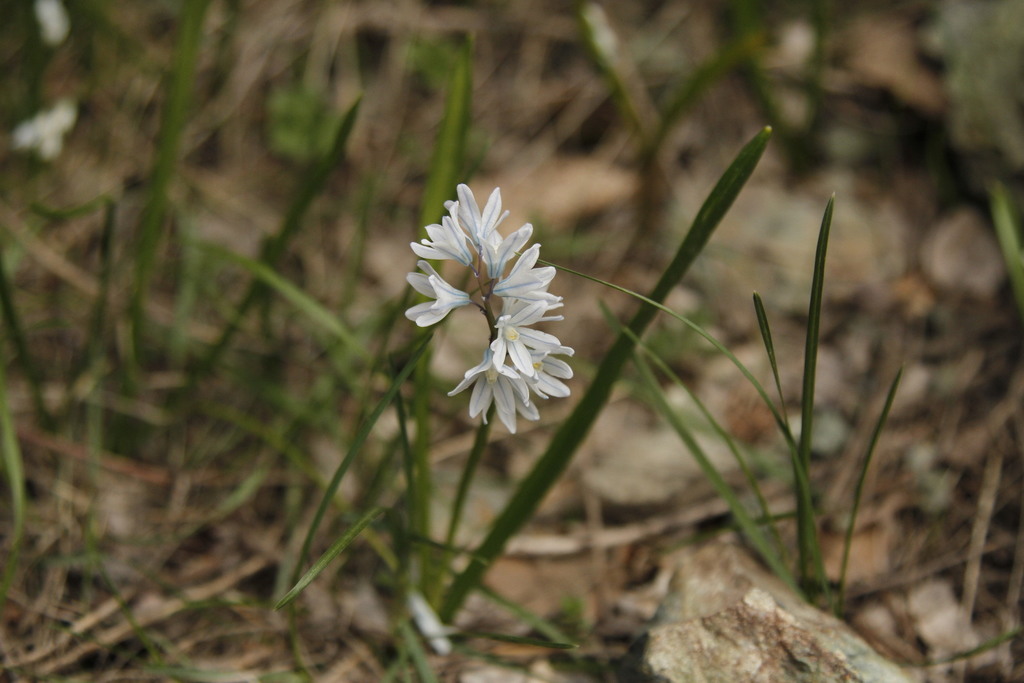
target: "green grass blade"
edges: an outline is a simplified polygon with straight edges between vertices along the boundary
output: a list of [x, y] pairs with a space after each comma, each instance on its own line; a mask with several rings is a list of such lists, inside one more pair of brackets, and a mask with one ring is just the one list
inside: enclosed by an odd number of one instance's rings
[[10, 536], [5, 543], [7, 554], [4, 564], [4, 571], [0, 593], [0, 614], [3, 611], [16, 571], [24, 535], [26, 504], [26, 485], [23, 458], [15, 433], [13, 422], [8, 405], [6, 371], [6, 358], [0, 353], [0, 448], [3, 465], [3, 471], [10, 497], [12, 522]]
[[274, 609], [279, 610], [294, 601], [303, 590], [344, 550], [348, 547], [365, 528], [384, 512], [385, 508], [378, 506], [372, 508], [360, 516], [354, 524], [337, 540], [330, 547], [296, 583], [291, 590], [275, 604]]
[[[747, 56], [744, 66], [744, 73], [756, 99], [771, 124], [776, 130], [781, 145], [795, 168], [804, 169], [810, 161], [810, 142], [805, 135], [801, 135], [783, 114], [783, 110], [774, 94], [773, 89], [761, 60], [759, 52]], [[729, 10], [734, 32], [740, 36], [765, 34], [767, 25], [763, 16], [763, 4], [757, 0], [729, 0]]]
[[135, 259], [134, 281], [130, 306], [132, 337], [136, 361], [141, 358], [147, 293], [156, 265], [156, 258], [168, 201], [168, 190], [177, 165], [179, 144], [186, 121], [195, 79], [195, 73], [202, 36], [202, 25], [210, 0], [184, 0], [181, 9], [179, 33], [159, 138], [159, 146], [140, 222], [139, 237]]
[[[622, 333], [602, 361], [591, 385], [573, 411], [553, 436], [546, 450], [521, 483], [495, 521], [472, 561], [454, 581], [443, 603], [440, 618], [449, 623], [470, 592], [479, 584], [489, 563], [501, 553], [507, 542], [530, 518], [543, 498], [567, 466], [604, 406], [634, 346], [633, 339]], [[648, 298], [659, 305], [682, 277], [699, 254], [724, 215], [753, 171], [770, 138], [770, 129], [764, 129], [742, 149], [736, 159], [723, 175], [702, 206], [675, 256]], [[655, 306], [643, 305], [633, 317], [628, 327], [637, 337], [641, 336], [659, 309]]]
[[313, 540], [327, 509], [334, 497], [344, 475], [361, 449], [377, 421], [388, 406], [395, 398], [402, 384], [409, 376], [429, 344], [432, 336], [428, 334], [423, 337], [412, 352], [404, 367], [397, 373], [388, 389], [370, 414], [366, 418], [350, 444], [348, 452], [336, 469], [325, 491], [306, 536], [296, 566], [301, 566], [308, 554]]
[[[759, 504], [762, 519], [767, 520], [774, 540], [777, 557], [785, 563], [784, 545], [756, 478], [732, 437], [718, 422], [700, 399], [679, 377], [667, 364], [644, 344], [642, 340], [634, 339], [638, 349], [653, 362], [655, 366], [679, 388], [685, 392], [718, 437], [727, 446], [737, 463], [748, 485], [753, 492]], [[606, 308], [601, 306], [606, 318], [614, 329], [623, 329]]]
[[[447, 548], [439, 565], [443, 569], [450, 566], [455, 547], [455, 542], [471, 484], [480, 461], [486, 449], [495, 408], [493, 404], [487, 411], [486, 419], [478, 427], [470, 453], [464, 466], [458, 483], [454, 501], [452, 505], [445, 543]], [[433, 591], [427, 594], [432, 601], [435, 597], [435, 593], [440, 591], [440, 580], [430, 587]], [[439, 573], [435, 576], [440, 577]]]
[[41, 424], [48, 430], [54, 426], [53, 417], [47, 408], [43, 396], [43, 377], [31, 353], [14, 299], [14, 290], [7, 275], [2, 251], [0, 251], [0, 308], [6, 331], [6, 336], [10, 338], [18, 357], [20, 366], [28, 383], [32, 403]]
[[792, 588], [797, 589], [797, 585], [790, 571], [759, 525], [746, 509], [736, 494], [715, 467], [699, 444], [691, 429], [679, 415], [669, 405], [646, 361], [638, 354], [634, 354], [634, 361], [650, 402], [676, 432], [699, 465], [705, 477], [711, 484], [719, 496], [726, 501], [735, 520], [744, 537], [751, 543], [775, 574]]
[[779, 399], [779, 409], [790, 444], [794, 441], [789, 427], [788, 418], [785, 408], [785, 402], [775, 350], [769, 323], [762, 299], [756, 291], [753, 295], [753, 300], [760, 333], [765, 346]]
[[810, 483], [810, 469], [817, 359], [820, 337], [820, 328], [827, 249], [835, 199], [833, 194], [828, 203], [822, 221], [816, 249], [808, 313], [801, 400], [801, 426], [798, 447], [793, 459], [797, 502], [798, 545], [801, 579], [812, 602], [818, 595], [828, 595], [828, 586], [823, 565]]
[[1019, 311], [1022, 324], [1024, 324], [1024, 249], [1021, 244], [1021, 224], [1007, 192], [1003, 186], [997, 185], [991, 193], [991, 211], [997, 236], [1006, 264], [1008, 274]]
[[790, 448], [796, 450], [796, 444], [785, 425], [785, 415], [777, 408], [760, 382], [746, 366], [720, 341], [691, 319], [670, 309], [662, 304], [631, 290], [563, 266], [558, 266], [540, 259], [539, 263], [546, 265], [552, 265], [560, 270], [591, 281], [635, 298], [677, 320], [702, 337], [733, 364], [754, 388], [773, 416], [777, 424], [784, 435]]
[[420, 226], [437, 222], [444, 211], [444, 201], [451, 199], [456, 184], [460, 181], [465, 159], [466, 142], [471, 121], [472, 65], [473, 41], [467, 38], [458, 57], [450, 79], [445, 111], [433, 152], [430, 169], [421, 203]]
[[408, 621], [403, 620], [399, 625], [403, 645], [408, 654], [419, 677], [421, 683], [438, 683], [438, 680], [434, 674], [430, 665], [427, 654], [413, 628]]
[[576, 649], [580, 645], [569, 642], [558, 642], [535, 638], [491, 632], [471, 631], [460, 631], [450, 634], [450, 637], [461, 639], [477, 638], [500, 642], [504, 642], [549, 649], [566, 650]]
[[[299, 184], [297, 191], [277, 233], [264, 243], [260, 261], [271, 269], [275, 267], [291, 240], [300, 228], [313, 201], [323, 189], [332, 172], [344, 157], [349, 137], [354, 127], [361, 99], [357, 99], [347, 112], [339, 127], [330, 151], [312, 167]], [[265, 285], [259, 280], [255, 280], [235, 308], [234, 313], [219, 337], [200, 362], [195, 364], [184, 387], [178, 394], [178, 400], [191, 394], [197, 382], [214, 368], [233, 338], [250, 307], [262, 299], [266, 293]]]
[[479, 590], [482, 595], [499, 607], [505, 610], [542, 635], [550, 642], [569, 643], [573, 640], [558, 627], [550, 621], [538, 615], [519, 604], [505, 597], [486, 585], [481, 585]]
[[488, 443], [488, 438], [492, 422], [494, 406], [492, 405], [487, 414], [487, 421], [481, 423], [478, 427], [469, 456], [461, 474], [452, 508], [452, 513], [447, 532], [445, 545], [454, 549], [455, 540], [459, 527], [464, 506], [474, 474]]
[[651, 143], [649, 153], [656, 153], [667, 135], [684, 114], [699, 101], [700, 97], [713, 85], [743, 62], [748, 60], [763, 47], [765, 42], [764, 35], [758, 31], [742, 36], [725, 46], [696, 68], [693, 74], [679, 84], [669, 97], [667, 103], [663, 108], [658, 128]]
[[200, 241], [195, 244], [203, 251], [220, 259], [237, 265], [248, 271], [255, 279], [280, 295], [311, 321], [337, 339], [344, 343], [349, 350], [364, 359], [368, 359], [370, 354], [353, 332], [336, 315], [296, 286], [284, 278], [266, 263], [250, 259], [218, 245]]
[[585, 47], [601, 73], [611, 94], [612, 100], [627, 123], [641, 138], [648, 132], [639, 109], [626, 84], [629, 76], [619, 71], [620, 57], [616, 52], [620, 44], [608, 23], [604, 10], [595, 2], [577, 1], [576, 6], [577, 21]]
[[865, 454], [854, 493], [852, 507], [846, 529], [838, 588], [838, 593], [833, 610], [837, 617], [841, 617], [845, 599], [846, 576], [853, 535], [867, 473], [871, 465], [877, 443], [890, 413], [903, 372], [902, 367], [897, 373], [890, 386], [884, 406], [876, 423]]

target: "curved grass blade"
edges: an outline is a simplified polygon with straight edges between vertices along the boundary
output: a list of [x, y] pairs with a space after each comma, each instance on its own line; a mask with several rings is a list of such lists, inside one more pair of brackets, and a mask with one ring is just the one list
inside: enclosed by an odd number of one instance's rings
[[[507, 542], [530, 518], [543, 498], [565, 469], [604, 406], [634, 346], [633, 340], [623, 333], [618, 337], [599, 366], [593, 382], [576, 407], [554, 435], [544, 453], [523, 480], [493, 524], [485, 539], [476, 551], [477, 555], [452, 584], [440, 611], [441, 619], [449, 623], [468, 595], [480, 582], [489, 563], [501, 553]], [[723, 175], [702, 206], [672, 261], [663, 273], [649, 297], [652, 303], [660, 304], [682, 277], [699, 254], [756, 166], [772, 133], [767, 127], [748, 143]], [[633, 317], [627, 327], [637, 336], [641, 336], [659, 310], [657, 306], [643, 305]]]
[[870, 467], [878, 440], [887, 420], [892, 407], [903, 372], [902, 367], [897, 373], [890, 386], [884, 406], [875, 425], [870, 441], [869, 441], [854, 493], [853, 502], [845, 534], [840, 574], [838, 585], [838, 593], [834, 607], [834, 613], [840, 618], [845, 599], [846, 576], [849, 556], [856, 519], [862, 497], [866, 475]]
[[410, 375], [430, 342], [432, 335], [427, 333], [418, 343], [405, 365], [394, 378], [388, 389], [361, 426], [351, 443], [348, 452], [335, 471], [325, 491], [306, 536], [296, 564], [300, 567], [308, 555], [313, 539], [327, 509], [334, 497], [344, 475], [365, 442], [376, 423], [387, 407], [395, 398], [402, 384]]
[[709, 459], [688, 425], [668, 404], [647, 362], [638, 354], [634, 354], [634, 360], [650, 402], [677, 433], [697, 462], [705, 476], [720, 497], [727, 502], [731, 512], [744, 537], [750, 542], [776, 575], [794, 590], [798, 588], [791, 572], [782, 561], [777, 549], [773, 547], [759, 525], [748, 512], [738, 497]]
[[[713, 416], [700, 399], [679, 377], [667, 364], [644, 344], [642, 340], [634, 339], [638, 349], [651, 359], [655, 366], [677, 386], [685, 392], [715, 433], [729, 449], [757, 500], [760, 508], [761, 520], [767, 520], [775, 543], [775, 564], [785, 565], [785, 557], [784, 545], [757, 480], [734, 440]], [[613, 328], [623, 329], [606, 308], [601, 306], [606, 318]], [[706, 460], [708, 467], [714, 467], [708, 458]], [[772, 565], [773, 561], [766, 557], [765, 561]]]
[[751, 372], [724, 344], [709, 333], [700, 325], [689, 318], [651, 299], [631, 290], [563, 266], [559, 266], [539, 259], [539, 263], [553, 266], [564, 272], [586, 279], [637, 299], [679, 321], [703, 338], [730, 361], [752, 385], [768, 408], [787, 441], [789, 447], [795, 451], [796, 444], [785, 425], [786, 416], [774, 405], [763, 386]]
[[499, 607], [507, 611], [524, 623], [547, 638], [547, 642], [568, 643], [572, 641], [561, 629], [548, 620], [543, 618], [519, 604], [501, 595], [486, 585], [481, 585], [479, 590], [481, 594]]
[[376, 506], [363, 514], [339, 539], [335, 541], [304, 575], [296, 583], [291, 590], [274, 605], [275, 610], [281, 609], [296, 599], [301, 592], [346, 548], [350, 545], [363, 530], [367, 526], [383, 513], [385, 508]]
[[337, 316], [298, 287], [280, 275], [272, 268], [263, 262], [250, 259], [213, 243], [199, 241], [195, 244], [203, 251], [220, 259], [242, 267], [250, 273], [255, 279], [280, 295], [311, 321], [345, 344], [348, 349], [364, 359], [370, 359], [370, 353], [350, 329], [343, 324]]

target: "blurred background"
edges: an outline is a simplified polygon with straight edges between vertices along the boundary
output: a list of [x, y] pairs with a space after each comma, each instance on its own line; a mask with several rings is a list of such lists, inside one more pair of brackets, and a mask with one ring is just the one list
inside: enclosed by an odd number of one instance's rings
[[[771, 317], [786, 403], [797, 407], [815, 242], [825, 205], [836, 194], [819, 359], [813, 475], [820, 502], [826, 570], [836, 579], [853, 484], [890, 381], [902, 365], [903, 383], [868, 474], [851, 552], [846, 620], [874, 647], [924, 680], [1022, 680], [1020, 638], [954, 663], [926, 667], [1017, 629], [1024, 569], [1022, 464], [1024, 460], [1024, 281], [1017, 212], [1024, 196], [1024, 1], [855, 3], [725, 0], [609, 3], [236, 0], [7, 2], [0, 28], [0, 279], [4, 315], [0, 348], [4, 469], [0, 541], [4, 566], [0, 653], [9, 680], [384, 680], [407, 654], [394, 626], [404, 613], [391, 546], [396, 521], [375, 525], [307, 588], [289, 613], [271, 607], [293, 585], [304, 539], [329, 481], [414, 342], [405, 277], [416, 261], [408, 245], [467, 181], [481, 200], [500, 185], [509, 231], [529, 220], [548, 260], [644, 293], [652, 288], [707, 194], [746, 141], [770, 124], [773, 140], [745, 189], [668, 305], [704, 325], [767, 382], [771, 376], [750, 298], [759, 291]], [[489, 570], [488, 585], [581, 644], [571, 654], [491, 640], [432, 663], [439, 680], [605, 680], [664, 596], [676, 551], [728, 531], [727, 511], [676, 437], [639, 398], [628, 373], [587, 441], [530, 526]], [[627, 317], [636, 301], [563, 272], [550, 288], [566, 300], [558, 337], [576, 349], [572, 399], [543, 405], [541, 420], [511, 435], [496, 427], [469, 501], [459, 543], [476, 542], [581, 394], [614, 336], [598, 304]], [[770, 501], [783, 504], [791, 473], [770, 413], [732, 365], [680, 323], [659, 318], [646, 339], [743, 445]], [[436, 340], [429, 383], [435, 538], [443, 538], [448, 507], [474, 434], [465, 396], [444, 395], [478, 359], [480, 319], [451, 315]], [[373, 499], [394, 506], [405, 489], [396, 453], [407, 439], [403, 421], [389, 409], [362, 445], [311, 544], [318, 558]], [[460, 625], [472, 630], [535, 635], [536, 626], [471, 600]], [[446, 121], [463, 134], [447, 187], [433, 188]], [[449, 98], [466, 55], [471, 63], [468, 120], [452, 122]], [[723, 446], [706, 445], [730, 481], [741, 482]], [[667, 387], [665, 395], [700, 427], [693, 405]]]

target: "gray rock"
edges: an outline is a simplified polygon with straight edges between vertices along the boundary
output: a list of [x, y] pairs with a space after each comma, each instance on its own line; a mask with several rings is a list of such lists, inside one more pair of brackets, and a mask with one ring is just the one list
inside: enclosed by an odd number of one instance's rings
[[844, 623], [804, 602], [777, 578], [766, 571], [743, 550], [730, 544], [713, 544], [691, 554], [681, 561], [670, 591], [653, 624], [631, 650], [618, 677], [624, 683], [706, 683], [748, 681], [771, 683], [826, 681], [897, 683], [915, 680], [897, 666], [876, 653]]

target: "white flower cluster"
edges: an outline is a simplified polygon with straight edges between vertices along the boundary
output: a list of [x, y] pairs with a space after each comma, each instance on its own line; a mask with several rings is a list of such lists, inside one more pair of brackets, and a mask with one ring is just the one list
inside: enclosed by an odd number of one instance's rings
[[[500, 419], [513, 434], [516, 430], [517, 415], [536, 421], [540, 415], [530, 395], [542, 397], [567, 397], [571, 391], [562, 380], [571, 378], [573, 373], [568, 364], [556, 356], [572, 356], [573, 349], [563, 345], [554, 335], [531, 328], [538, 323], [563, 319], [562, 315], [548, 315], [549, 311], [562, 307], [562, 298], [549, 293], [548, 287], [555, 274], [554, 267], [535, 267], [539, 256], [539, 243], [519, 253], [532, 236], [533, 226], [527, 223], [506, 238], [496, 230], [508, 213], [501, 210], [500, 189], [495, 188], [481, 213], [471, 189], [462, 183], [457, 189], [459, 200], [446, 202], [445, 206], [449, 213], [440, 224], [425, 226], [429, 238], [410, 245], [413, 251], [423, 259], [456, 261], [470, 270], [476, 287], [471, 294], [450, 284], [425, 260], [418, 261], [420, 272], [409, 273], [407, 280], [415, 290], [432, 300], [408, 308], [405, 315], [423, 328], [443, 320], [452, 309], [474, 304], [486, 316], [490, 329], [490, 341], [479, 364], [466, 372], [463, 380], [448, 395], [454, 395], [472, 386], [469, 413], [471, 418], [481, 414], [485, 422], [492, 402]], [[494, 314], [495, 296], [501, 303], [500, 313]]]
[[77, 105], [69, 99], [62, 99], [51, 108], [38, 113], [32, 118], [19, 124], [12, 133], [12, 148], [18, 150], [33, 150], [43, 159], [48, 161], [57, 157], [63, 149], [64, 135], [74, 127], [77, 116]]

